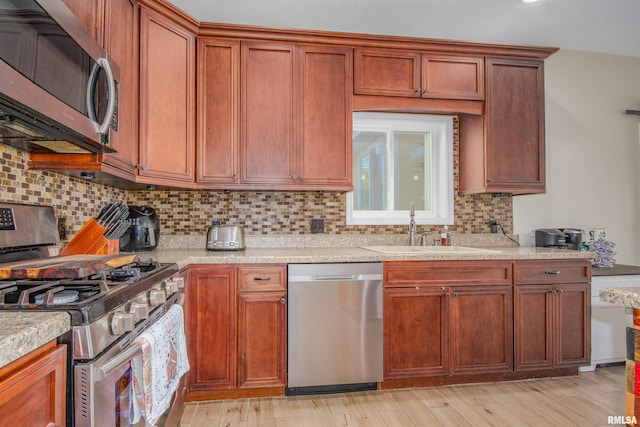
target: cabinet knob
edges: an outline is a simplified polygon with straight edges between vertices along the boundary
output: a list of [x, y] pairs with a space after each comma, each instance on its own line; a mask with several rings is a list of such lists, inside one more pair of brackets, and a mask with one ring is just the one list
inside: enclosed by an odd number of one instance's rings
[[301, 181], [305, 180], [304, 179], [304, 176], [300, 176], [299, 179]]
[[423, 90], [419, 87], [417, 88], [416, 88], [415, 92], [418, 93], [422, 91]]
[[295, 181], [299, 178], [298, 177], [297, 175], [293, 175], [292, 178], [293, 181]]
[[237, 179], [237, 174], [234, 173], [232, 176], [233, 179]]
[[458, 297], [458, 293], [456, 292], [452, 295], [456, 298]]
[[286, 298], [282, 297], [280, 300], [281, 305], [282, 304], [285, 304], [286, 302]]
[[448, 292], [446, 292], [445, 295], [446, 298], [449, 298], [450, 297], [450, 293]]

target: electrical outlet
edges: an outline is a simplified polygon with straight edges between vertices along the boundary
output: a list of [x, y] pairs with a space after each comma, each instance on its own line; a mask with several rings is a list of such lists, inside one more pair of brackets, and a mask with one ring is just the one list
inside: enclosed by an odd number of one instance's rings
[[322, 219], [312, 219], [311, 222], [311, 233], [324, 233], [324, 220]]
[[493, 233], [497, 233], [498, 231], [498, 222], [495, 220], [491, 220], [489, 224], [490, 226], [490, 232]]

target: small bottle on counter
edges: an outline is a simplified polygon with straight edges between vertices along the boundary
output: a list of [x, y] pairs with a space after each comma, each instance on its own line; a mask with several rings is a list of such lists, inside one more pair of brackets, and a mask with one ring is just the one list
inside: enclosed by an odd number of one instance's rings
[[446, 224], [441, 232], [441, 237], [440, 242], [441, 246], [446, 246], [450, 244], [450, 236], [449, 232], [448, 227]]

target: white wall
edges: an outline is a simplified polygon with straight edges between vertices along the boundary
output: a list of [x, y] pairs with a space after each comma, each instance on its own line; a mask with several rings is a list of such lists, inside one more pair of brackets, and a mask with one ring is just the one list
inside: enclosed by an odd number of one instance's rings
[[640, 265], [640, 229], [639, 225], [640, 199], [640, 117], [624, 114], [626, 109], [640, 109], [640, 57], [634, 57], [565, 50], [560, 50], [545, 60], [546, 122], [546, 194], [519, 196], [513, 198], [514, 232], [519, 235], [523, 246], [534, 245], [532, 232], [538, 228], [552, 228], [573, 227], [585, 229], [602, 226], [607, 229], [607, 239], [616, 243], [616, 263]]

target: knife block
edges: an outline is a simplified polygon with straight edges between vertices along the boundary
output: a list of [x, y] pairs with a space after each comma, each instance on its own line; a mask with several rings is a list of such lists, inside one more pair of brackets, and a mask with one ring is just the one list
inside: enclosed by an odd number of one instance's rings
[[94, 219], [90, 218], [87, 222], [60, 251], [60, 255], [87, 254], [115, 255], [119, 254], [119, 240], [108, 240], [104, 235], [106, 228], [101, 225]]

